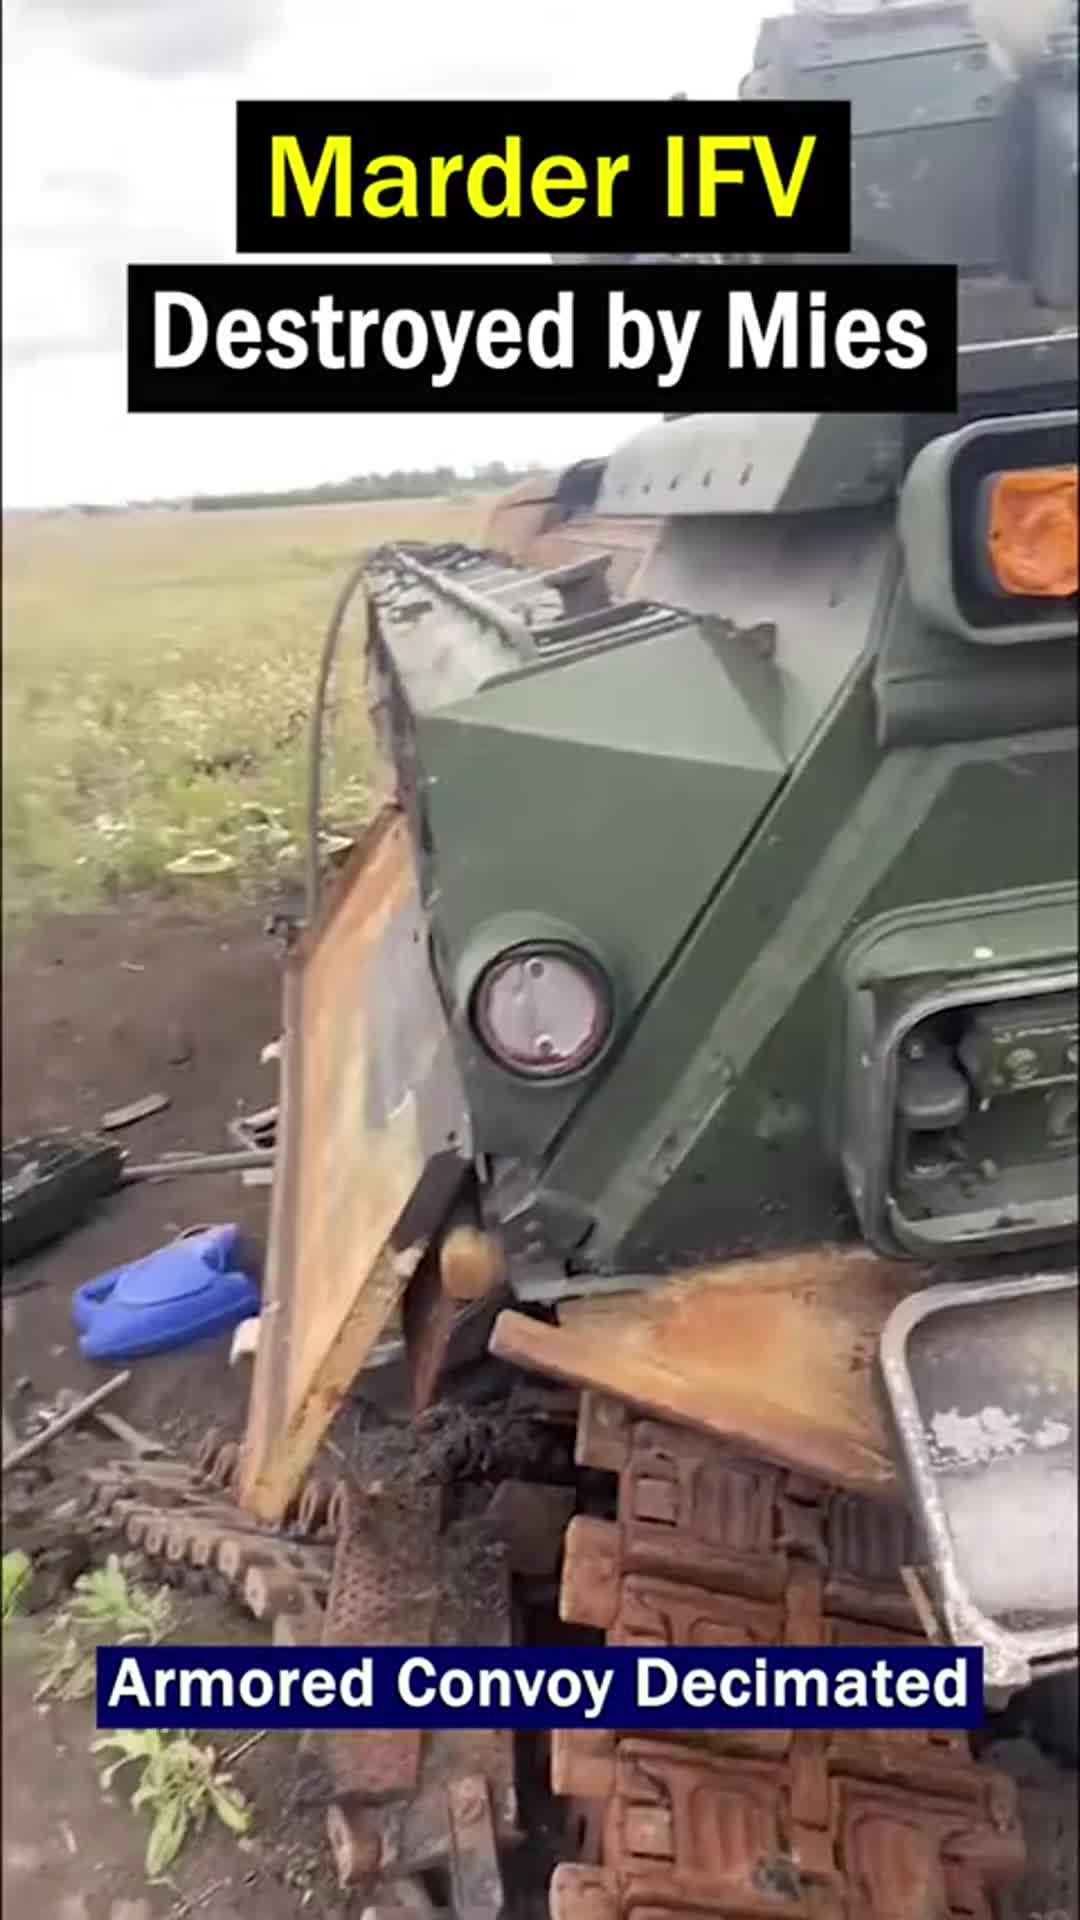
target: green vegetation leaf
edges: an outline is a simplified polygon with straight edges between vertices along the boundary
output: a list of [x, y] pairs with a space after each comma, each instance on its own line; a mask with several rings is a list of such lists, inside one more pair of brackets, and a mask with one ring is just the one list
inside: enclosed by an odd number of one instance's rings
[[172, 1629], [174, 1618], [172, 1598], [168, 1588], [149, 1589], [128, 1579], [116, 1555], [111, 1555], [104, 1566], [85, 1573], [75, 1583], [70, 1602], [50, 1623], [41, 1641], [41, 1668], [35, 1697], [68, 1700], [87, 1698], [94, 1693], [96, 1677], [96, 1650], [99, 1645], [158, 1644]]
[[23, 1595], [32, 1574], [32, 1564], [28, 1555], [20, 1550], [15, 1549], [2, 1554], [2, 1619], [5, 1625], [21, 1610]]
[[101, 1771], [102, 1789], [107, 1791], [118, 1771], [133, 1761], [142, 1765], [142, 1773], [130, 1797], [133, 1809], [149, 1808], [151, 1816], [146, 1855], [146, 1871], [155, 1879], [176, 1859], [190, 1832], [200, 1830], [211, 1811], [232, 1833], [243, 1834], [250, 1825], [250, 1811], [243, 1795], [231, 1785], [231, 1775], [221, 1770], [213, 1746], [198, 1746], [188, 1734], [165, 1735], [157, 1730], [120, 1732], [101, 1737], [92, 1744], [93, 1753], [118, 1752], [119, 1757]]

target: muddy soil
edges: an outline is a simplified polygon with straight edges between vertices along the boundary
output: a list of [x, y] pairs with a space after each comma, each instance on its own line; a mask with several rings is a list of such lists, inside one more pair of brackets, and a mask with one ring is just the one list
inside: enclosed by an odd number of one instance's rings
[[[95, 1127], [104, 1111], [152, 1092], [168, 1094], [170, 1107], [122, 1136], [134, 1160], [177, 1149], [222, 1150], [229, 1117], [273, 1103], [277, 1076], [258, 1056], [279, 1029], [279, 954], [255, 911], [199, 915], [155, 905], [47, 923], [5, 952], [3, 1001], [4, 1139], [57, 1126]], [[11, 1920], [290, 1920], [293, 1915], [339, 1920], [360, 1912], [332, 1883], [310, 1766], [296, 1737], [281, 1732], [256, 1742], [234, 1762], [235, 1781], [252, 1800], [255, 1817], [249, 1842], [210, 1827], [185, 1849], [166, 1884], [147, 1885], [143, 1862], [146, 1828], [119, 1792], [103, 1800], [89, 1746], [94, 1734], [92, 1709], [82, 1704], [44, 1709], [34, 1701], [35, 1647], [44, 1616], [35, 1615], [5, 1637], [3, 1896]], [[234, 1220], [259, 1239], [266, 1233], [267, 1194], [229, 1175], [131, 1187], [101, 1205], [83, 1227], [18, 1270], [29, 1284], [4, 1303], [3, 1393], [20, 1432], [62, 1386], [89, 1390], [109, 1371], [80, 1361], [70, 1319], [71, 1291], [86, 1278], [152, 1249], [186, 1227]], [[441, 1480], [458, 1512], [476, 1511], [501, 1474], [569, 1481], [573, 1469], [564, 1438], [495, 1404], [436, 1410], [418, 1432], [356, 1400], [344, 1408], [332, 1434], [335, 1461], [366, 1482], [416, 1476]], [[248, 1367], [229, 1368], [227, 1339], [136, 1362], [116, 1409], [182, 1452], [210, 1426], [238, 1433], [247, 1399]], [[1075, 1778], [1021, 1737], [994, 1756], [1020, 1780], [1033, 1857], [1029, 1880], [1011, 1895], [1003, 1920], [1076, 1920]], [[76, 1473], [101, 1444], [80, 1427], [4, 1494], [6, 1546], [39, 1531], [74, 1487]], [[540, 1781], [528, 1792], [533, 1751], [520, 1756], [533, 1826], [516, 1879], [513, 1920], [540, 1920], [546, 1873], [559, 1848], [558, 1822]], [[180, 1594], [177, 1638], [196, 1643], [266, 1642], [262, 1629], [222, 1601]], [[225, 1734], [213, 1737], [226, 1753], [242, 1740]], [[55, 1585], [77, 1568], [77, 1557], [64, 1562]]]

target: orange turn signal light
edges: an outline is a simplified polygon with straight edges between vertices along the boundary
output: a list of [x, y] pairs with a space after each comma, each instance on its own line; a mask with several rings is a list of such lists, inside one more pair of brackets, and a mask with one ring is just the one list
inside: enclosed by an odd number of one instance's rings
[[989, 506], [988, 545], [990, 564], [999, 587], [1010, 595], [1065, 599], [1078, 593], [1078, 539], [1077, 466], [1004, 471], [993, 478]]

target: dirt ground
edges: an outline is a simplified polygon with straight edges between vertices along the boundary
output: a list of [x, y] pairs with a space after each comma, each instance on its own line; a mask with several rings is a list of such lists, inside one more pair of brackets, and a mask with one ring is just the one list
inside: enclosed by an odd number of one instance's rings
[[[278, 952], [252, 909], [208, 916], [159, 904], [40, 925], [5, 954], [3, 1003], [4, 1139], [55, 1126], [95, 1126], [105, 1110], [152, 1092], [169, 1095], [169, 1109], [131, 1128], [123, 1139], [137, 1160], [175, 1149], [223, 1150], [230, 1116], [271, 1104], [277, 1095], [274, 1069], [260, 1064], [260, 1050], [278, 1031]], [[143, 1864], [145, 1828], [121, 1796], [103, 1799], [89, 1752], [93, 1712], [82, 1704], [44, 1709], [33, 1701], [35, 1616], [5, 1635], [3, 1897], [12, 1920], [257, 1920], [339, 1920], [362, 1909], [339, 1894], [330, 1877], [322, 1825], [297, 1737], [280, 1733], [256, 1742], [235, 1763], [235, 1781], [254, 1803], [252, 1836], [243, 1842], [213, 1827], [185, 1849], [166, 1883], [147, 1885]], [[259, 1237], [265, 1233], [266, 1194], [231, 1175], [133, 1187], [104, 1203], [84, 1226], [19, 1271], [34, 1282], [4, 1302], [3, 1393], [17, 1426], [65, 1385], [87, 1390], [104, 1376], [77, 1355], [70, 1315], [70, 1292], [79, 1281], [153, 1248], [186, 1226], [235, 1220]], [[1001, 1920], [1073, 1920], [1077, 1913], [1075, 1779], [1031, 1745], [1021, 1715], [996, 1756], [1020, 1781], [1032, 1856], [1029, 1880], [1011, 1895]], [[137, 1363], [117, 1409], [181, 1449], [210, 1425], [239, 1428], [247, 1390], [247, 1371], [230, 1369], [226, 1340]], [[6, 1545], [59, 1500], [96, 1443], [81, 1428], [50, 1452], [46, 1475], [31, 1488], [29, 1512], [6, 1514]], [[198, 1643], [265, 1639], [262, 1630], [210, 1596], [179, 1595], [177, 1638]], [[527, 1912], [542, 1912], [543, 1861], [539, 1861]], [[242, 1737], [221, 1735], [227, 1753]]]
[[[42, 922], [5, 954], [3, 1032], [4, 1139], [63, 1126], [94, 1129], [105, 1112], [153, 1092], [168, 1096], [169, 1108], [114, 1135], [137, 1162], [178, 1150], [226, 1151], [228, 1121], [242, 1110], [257, 1111], [277, 1098], [276, 1068], [259, 1063], [262, 1048], [278, 1036], [280, 952], [251, 908], [205, 918], [173, 907], [149, 904], [137, 910]], [[89, 1390], [107, 1374], [80, 1359], [75, 1348], [69, 1302], [74, 1286], [109, 1267], [151, 1250], [187, 1226], [234, 1221], [260, 1237], [265, 1233], [266, 1189], [246, 1189], [235, 1174], [133, 1186], [105, 1201], [79, 1230], [25, 1265], [27, 1278], [39, 1282], [6, 1303], [11, 1328], [5, 1341], [3, 1380], [6, 1395], [20, 1376], [30, 1375], [35, 1393], [47, 1397], [63, 1385]], [[229, 1373], [226, 1341], [138, 1362], [117, 1410], [177, 1439], [242, 1402], [245, 1383]]]
[[[227, 1121], [237, 1110], [265, 1107], [277, 1097], [273, 1069], [259, 1063], [260, 1050], [278, 1031], [278, 953], [251, 909], [222, 918], [151, 905], [138, 911], [44, 923], [4, 956], [4, 1138], [58, 1126], [95, 1126], [104, 1111], [154, 1091], [170, 1096], [168, 1110], [129, 1129], [123, 1140], [137, 1160], [174, 1149], [225, 1150]], [[208, 1827], [182, 1854], [165, 1885], [147, 1886], [143, 1863], [145, 1828], [120, 1794], [103, 1799], [88, 1744], [94, 1736], [91, 1709], [79, 1702], [44, 1710], [35, 1704], [37, 1616], [5, 1637], [3, 1902], [16, 1920], [149, 1920], [192, 1913], [214, 1920], [285, 1920], [298, 1912], [328, 1920], [347, 1910], [330, 1881], [320, 1813], [305, 1808], [296, 1737], [285, 1734], [260, 1742], [237, 1763], [234, 1777], [255, 1807], [250, 1842]], [[3, 1392], [15, 1423], [65, 1385], [87, 1391], [109, 1372], [79, 1359], [70, 1316], [71, 1290], [90, 1276], [155, 1247], [186, 1226], [236, 1220], [257, 1236], [265, 1231], [266, 1195], [233, 1175], [132, 1187], [105, 1202], [83, 1227], [18, 1270], [32, 1284], [4, 1303]], [[137, 1362], [115, 1408], [145, 1429], [182, 1447], [210, 1424], [239, 1425], [248, 1375], [229, 1370], [227, 1339]], [[177, 1637], [189, 1642], [266, 1641], [257, 1625], [210, 1598], [179, 1596]], [[49, 1454], [54, 1480], [34, 1489], [35, 1520], [58, 1498], [97, 1443], [83, 1429]], [[28, 1519], [9, 1515], [4, 1544], [17, 1544]], [[226, 1753], [240, 1741], [217, 1737]]]

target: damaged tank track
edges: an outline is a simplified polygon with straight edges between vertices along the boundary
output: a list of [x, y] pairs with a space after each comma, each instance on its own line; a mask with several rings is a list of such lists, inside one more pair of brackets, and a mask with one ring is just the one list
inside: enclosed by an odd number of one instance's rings
[[[1012, 1781], [975, 1763], [966, 1735], [941, 1732], [726, 1730], [661, 1738], [575, 1730], [553, 1735], [552, 1786], [579, 1808], [579, 1861], [556, 1869], [549, 1900], [552, 1920], [823, 1920], [990, 1920], [994, 1893], [1023, 1872], [1024, 1850]], [[618, 1474], [616, 1520], [572, 1519], [566, 1540], [560, 1611], [571, 1623], [603, 1630], [610, 1645], [697, 1647], [914, 1645], [924, 1638], [900, 1574], [916, 1554], [905, 1509], [838, 1492], [762, 1463], [738, 1459], [713, 1440], [634, 1416], [624, 1405], [584, 1395], [578, 1433], [577, 1462]]]
[[[555, 1868], [548, 1895], [550, 1920], [994, 1920], [994, 1897], [1023, 1873], [1025, 1857], [1013, 1781], [976, 1761], [966, 1735], [945, 1732], [716, 1729], [701, 1735], [556, 1730], [551, 1736], [551, 1788], [567, 1805], [565, 1860]], [[577, 1422], [577, 1467], [617, 1477], [613, 1519], [578, 1512], [564, 1533], [559, 1611], [567, 1625], [604, 1633], [608, 1644], [640, 1647], [901, 1646], [924, 1638], [901, 1573], [917, 1556], [905, 1509], [843, 1493], [731, 1452], [712, 1439], [635, 1415], [626, 1405], [584, 1393]], [[228, 1591], [284, 1644], [510, 1644], [512, 1551], [462, 1534], [447, 1559], [433, 1489], [404, 1501], [354, 1495], [348, 1481], [308, 1483], [279, 1533], [248, 1523], [230, 1498], [237, 1449], [209, 1441], [194, 1466], [117, 1461], [86, 1474], [94, 1523], [127, 1539], [170, 1581]], [[448, 1874], [454, 1920], [498, 1920], [509, 1913], [498, 1859], [521, 1838], [510, 1735], [356, 1732], [323, 1740], [328, 1836], [342, 1885], [363, 1887], [440, 1867]]]
[[232, 1497], [239, 1447], [210, 1435], [193, 1462], [140, 1460], [125, 1456], [83, 1470], [86, 1517], [96, 1531], [120, 1538], [147, 1560], [166, 1583], [231, 1595], [259, 1620], [309, 1616], [309, 1624], [319, 1623], [329, 1588], [335, 1539], [346, 1495], [342, 1486], [312, 1482], [301, 1494], [283, 1530], [268, 1530], [243, 1515]]

